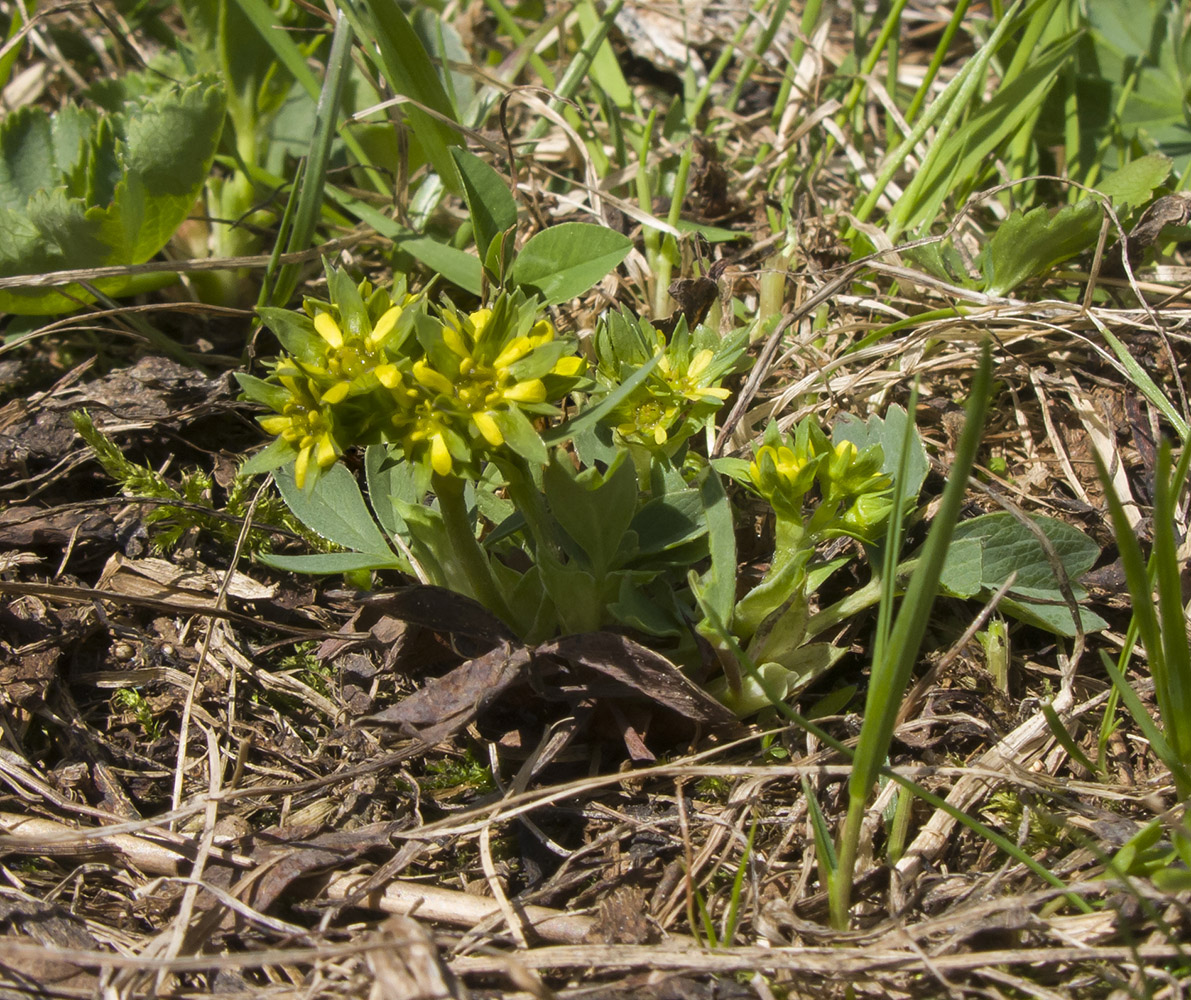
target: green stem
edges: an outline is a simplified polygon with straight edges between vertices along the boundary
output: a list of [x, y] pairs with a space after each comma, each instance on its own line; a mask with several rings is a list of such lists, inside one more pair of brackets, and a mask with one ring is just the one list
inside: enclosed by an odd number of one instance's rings
[[508, 492], [517, 510], [524, 518], [538, 558], [545, 552], [556, 561], [562, 562], [562, 548], [555, 536], [553, 522], [546, 509], [544, 497], [534, 484], [533, 476], [525, 459], [518, 456], [508, 456], [498, 463], [506, 479]]
[[455, 556], [463, 569], [476, 599], [505, 622], [510, 624], [514, 619], [503, 592], [493, 574], [488, 557], [478, 542], [472, 527], [464, 498], [464, 482], [457, 477], [434, 474], [432, 478], [432, 488], [438, 500], [440, 512]]

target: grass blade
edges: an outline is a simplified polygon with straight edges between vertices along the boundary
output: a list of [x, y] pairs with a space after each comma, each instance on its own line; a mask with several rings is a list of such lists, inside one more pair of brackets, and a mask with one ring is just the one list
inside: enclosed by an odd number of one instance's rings
[[921, 555], [917, 570], [911, 579], [897, 617], [879, 659], [874, 659], [865, 712], [849, 787], [849, 806], [841, 841], [837, 877], [831, 891], [832, 923], [841, 928], [847, 924], [853, 873], [866, 804], [889, 750], [898, 709], [914, 667], [938, 588], [940, 576], [981, 437], [990, 397], [992, 368], [991, 349], [986, 342], [972, 386], [964, 426], [942, 500]]

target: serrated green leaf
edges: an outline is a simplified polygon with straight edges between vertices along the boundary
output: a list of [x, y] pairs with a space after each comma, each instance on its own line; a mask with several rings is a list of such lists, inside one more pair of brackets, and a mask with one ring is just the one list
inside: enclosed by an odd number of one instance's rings
[[1172, 162], [1170, 158], [1160, 153], [1153, 153], [1135, 159], [1097, 183], [1096, 188], [1103, 194], [1109, 197], [1118, 212], [1141, 205], [1149, 201], [1153, 194], [1166, 180], [1170, 173]]
[[520, 288], [543, 299], [546, 305], [555, 305], [580, 295], [596, 284], [627, 256], [632, 247], [630, 239], [613, 230], [592, 224], [573, 222], [554, 226], [537, 233], [522, 247], [510, 269], [508, 279], [511, 286]]
[[1058, 263], [1094, 246], [1099, 233], [1102, 215], [1100, 207], [1092, 200], [1088, 199], [1061, 209], [1052, 216], [1044, 205], [1024, 214], [1017, 210], [997, 227], [983, 254], [983, 271], [986, 281], [985, 290], [992, 295], [1006, 295], [1028, 279], [1044, 274]]
[[[0, 126], [0, 276], [36, 274], [57, 270], [143, 263], [160, 250], [189, 213], [210, 168], [224, 115], [222, 93], [212, 80], [200, 80], [185, 88], [171, 88], [134, 104], [118, 114], [99, 115], [66, 108], [52, 118], [33, 108], [12, 114]], [[72, 311], [92, 297], [77, 285], [65, 289], [43, 288], [0, 290], [0, 311], [24, 314], [46, 314]], [[137, 284], [132, 278], [114, 278], [95, 283], [104, 294], [119, 295]]]

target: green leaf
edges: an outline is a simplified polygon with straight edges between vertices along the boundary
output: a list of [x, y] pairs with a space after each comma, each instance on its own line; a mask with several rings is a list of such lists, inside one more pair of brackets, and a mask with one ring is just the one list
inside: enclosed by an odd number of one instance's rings
[[292, 467], [280, 469], [274, 474], [278, 489], [290, 510], [308, 527], [322, 537], [344, 548], [381, 558], [386, 555], [391, 559], [397, 559], [369, 512], [354, 476], [343, 464], [337, 463], [324, 472], [313, 485], [299, 490], [294, 480]]
[[326, 194], [366, 224], [394, 242], [396, 249], [409, 254], [446, 279], [474, 295], [479, 296], [483, 287], [482, 266], [479, 259], [467, 253], [418, 234], [394, 221], [362, 200], [353, 198], [329, 186]]
[[409, 530], [395, 503], [416, 504], [419, 499], [415, 470], [404, 458], [399, 448], [376, 444], [367, 447], [365, 451], [365, 474], [370, 503], [382, 528], [392, 537], [408, 538]]
[[703, 499], [701, 490], [686, 489], [653, 499], [640, 508], [630, 524], [630, 528], [639, 538], [638, 560], [645, 559], [697, 539], [706, 533], [707, 525], [703, 513]]
[[[189, 214], [208, 174], [224, 118], [223, 92], [211, 79], [201, 79], [184, 88], [172, 87], [129, 104], [120, 113], [96, 114], [64, 109], [52, 118], [34, 107], [9, 115], [0, 126], [0, 276], [33, 275], [59, 270], [142, 264], [159, 251]], [[93, 297], [77, 284], [62, 288], [13, 288], [0, 291], [0, 311], [40, 315], [73, 311]], [[125, 294], [137, 284], [129, 276], [96, 280], [98, 291], [112, 296]]]
[[1166, 180], [1170, 173], [1172, 162], [1170, 158], [1160, 153], [1153, 153], [1135, 159], [1097, 183], [1096, 188], [1110, 199], [1118, 212], [1139, 206], [1149, 201], [1155, 192]]
[[363, 570], [390, 569], [407, 570], [407, 565], [392, 552], [386, 555], [362, 552], [336, 552], [292, 556], [263, 553], [258, 556], [261, 562], [274, 568], [288, 571], [313, 574], [337, 574]]
[[517, 223], [517, 206], [504, 178], [480, 158], [460, 147], [453, 147], [451, 152], [462, 178], [463, 188], [473, 226], [476, 243], [481, 259], [486, 258], [490, 244], [500, 234]]
[[700, 581], [700, 605], [713, 609], [717, 618], [723, 621], [731, 620], [736, 594], [737, 554], [732, 509], [719, 476], [713, 468], [707, 467], [701, 474], [699, 492], [702, 509], [702, 521], [706, 524], [711, 561], [711, 565]]
[[[873, 444], [881, 445], [883, 454], [882, 473], [892, 478], [896, 476], [899, 468], [900, 454], [906, 435], [907, 411], [902, 407], [895, 404], [888, 407], [884, 418], [874, 415], [865, 422], [851, 414], [842, 414], [832, 431], [832, 444], [851, 441], [860, 453]], [[905, 467], [904, 497], [916, 500], [929, 469], [929, 461], [920, 436], [915, 428], [912, 435], [912, 443]], [[748, 463], [742, 463], [746, 474]]]
[[638, 493], [637, 476], [632, 462], [625, 459], [602, 475], [593, 468], [576, 471], [565, 454], [555, 451], [543, 475], [544, 490], [552, 515], [584, 553], [586, 566], [597, 577], [602, 577], [613, 567], [622, 539], [634, 516]]
[[1040, 206], [1024, 214], [1017, 210], [997, 227], [983, 254], [983, 271], [985, 278], [985, 290], [992, 295], [1006, 295], [1027, 280], [1044, 274], [1058, 263], [1094, 246], [1100, 232], [1102, 213], [1096, 201], [1088, 199], [1062, 208], [1052, 216], [1048, 208]]
[[280, 438], [276, 438], [268, 446], [251, 457], [242, 465], [239, 471], [240, 476], [245, 477], [268, 473], [294, 460], [296, 453], [294, 446]]
[[509, 447], [520, 456], [536, 466], [546, 465], [549, 457], [546, 445], [528, 417], [517, 406], [504, 410], [494, 411], [492, 417]]
[[[954, 596], [986, 598], [1016, 573], [1016, 577], [1004, 609], [1058, 634], [1070, 636], [1075, 634], [1071, 611], [1065, 603], [1053, 570], [1041, 543], [1032, 531], [1007, 512], [997, 512], [972, 519], [956, 525], [940, 581], [941, 588]], [[1049, 541], [1065, 570], [1077, 600], [1086, 594], [1076, 581], [1094, 565], [1100, 553], [1098, 545], [1075, 527], [1054, 518], [1035, 516], [1031, 519]], [[1103, 619], [1084, 608], [1079, 608], [1085, 632], [1104, 627]]]
[[509, 283], [543, 299], [546, 305], [555, 305], [580, 295], [596, 284], [627, 256], [632, 247], [631, 241], [621, 234], [605, 227], [575, 222], [557, 225], [535, 234], [522, 248], [510, 268]]

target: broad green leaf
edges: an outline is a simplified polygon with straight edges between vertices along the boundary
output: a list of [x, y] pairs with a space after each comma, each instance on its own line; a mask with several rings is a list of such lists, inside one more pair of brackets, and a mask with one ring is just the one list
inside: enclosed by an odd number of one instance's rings
[[711, 561], [711, 565], [700, 581], [700, 604], [712, 608], [720, 621], [730, 621], [735, 602], [737, 557], [732, 509], [719, 476], [713, 468], [708, 467], [702, 472], [699, 487], [703, 521], [706, 525]]
[[[1093, 148], [1116, 130], [1124, 140], [1125, 149], [1137, 139], [1174, 158], [1175, 172], [1182, 174], [1191, 162], [1191, 128], [1186, 109], [1187, 71], [1191, 61], [1191, 33], [1186, 30], [1183, 11], [1168, 0], [1115, 0], [1111, 3], [1087, 4], [1086, 15], [1089, 26], [1087, 52], [1078, 92], [1081, 113], [1078, 122], [1084, 147]], [[1115, 143], [1106, 150], [1110, 163], [1121, 144]], [[1120, 114], [1104, 115], [1103, 109], [1119, 108]]]
[[463, 188], [474, 230], [476, 244], [481, 258], [486, 258], [491, 241], [517, 223], [517, 207], [506, 181], [491, 167], [480, 158], [459, 146], [450, 150], [462, 177]]
[[308, 527], [322, 537], [344, 548], [377, 557], [387, 554], [395, 559], [388, 544], [369, 511], [354, 476], [342, 463], [336, 463], [323, 473], [311, 487], [301, 489], [295, 484], [292, 467], [281, 468], [274, 474], [278, 489], [290, 510]]
[[[963, 597], [987, 597], [1017, 573], [1003, 610], [1062, 635], [1074, 635], [1074, 622], [1042, 545], [1032, 531], [1007, 512], [999, 512], [971, 519], [956, 526], [939, 583], [951, 595]], [[1031, 519], [1049, 541], [1065, 570], [1077, 600], [1087, 593], [1076, 582], [1096, 563], [1100, 550], [1096, 543], [1077, 528], [1053, 518], [1035, 515]], [[1081, 618], [1085, 631], [1104, 627], [1103, 619], [1081, 607]]]
[[1149, 201], [1153, 194], [1166, 180], [1170, 173], [1172, 162], [1170, 158], [1160, 153], [1153, 153], [1135, 159], [1097, 183], [1096, 188], [1103, 194], [1109, 197], [1117, 211], [1137, 207]]
[[640, 508], [630, 524], [630, 528], [639, 538], [638, 559], [644, 559], [692, 541], [706, 533], [707, 526], [703, 513], [703, 502], [701, 490], [684, 489], [650, 501]]
[[[65, 109], [52, 118], [35, 107], [23, 109], [0, 122], [0, 276], [33, 275], [59, 270], [142, 264], [159, 251], [189, 214], [211, 166], [224, 116], [223, 95], [213, 80], [202, 79], [184, 88], [170, 88], [128, 104], [119, 114], [92, 114]], [[63, 288], [16, 288], [0, 291], [0, 311], [39, 315], [73, 311], [92, 297], [78, 285]], [[108, 295], [122, 295], [137, 284], [127, 276], [96, 281], [96, 288]]]
[[1048, 208], [1040, 206], [1024, 214], [1017, 210], [996, 228], [983, 254], [982, 260], [986, 291], [993, 295], [1006, 295], [1028, 279], [1043, 275], [1058, 263], [1094, 246], [1100, 230], [1102, 213], [1095, 201], [1088, 199], [1074, 205], [1063, 207], [1052, 216]]
[[605, 227], [584, 223], [574, 222], [560, 224], [537, 233], [524, 245], [514, 261], [508, 276], [509, 283], [543, 299], [546, 305], [558, 304], [582, 294], [597, 283], [626, 257], [632, 247], [631, 241], [621, 234]]

